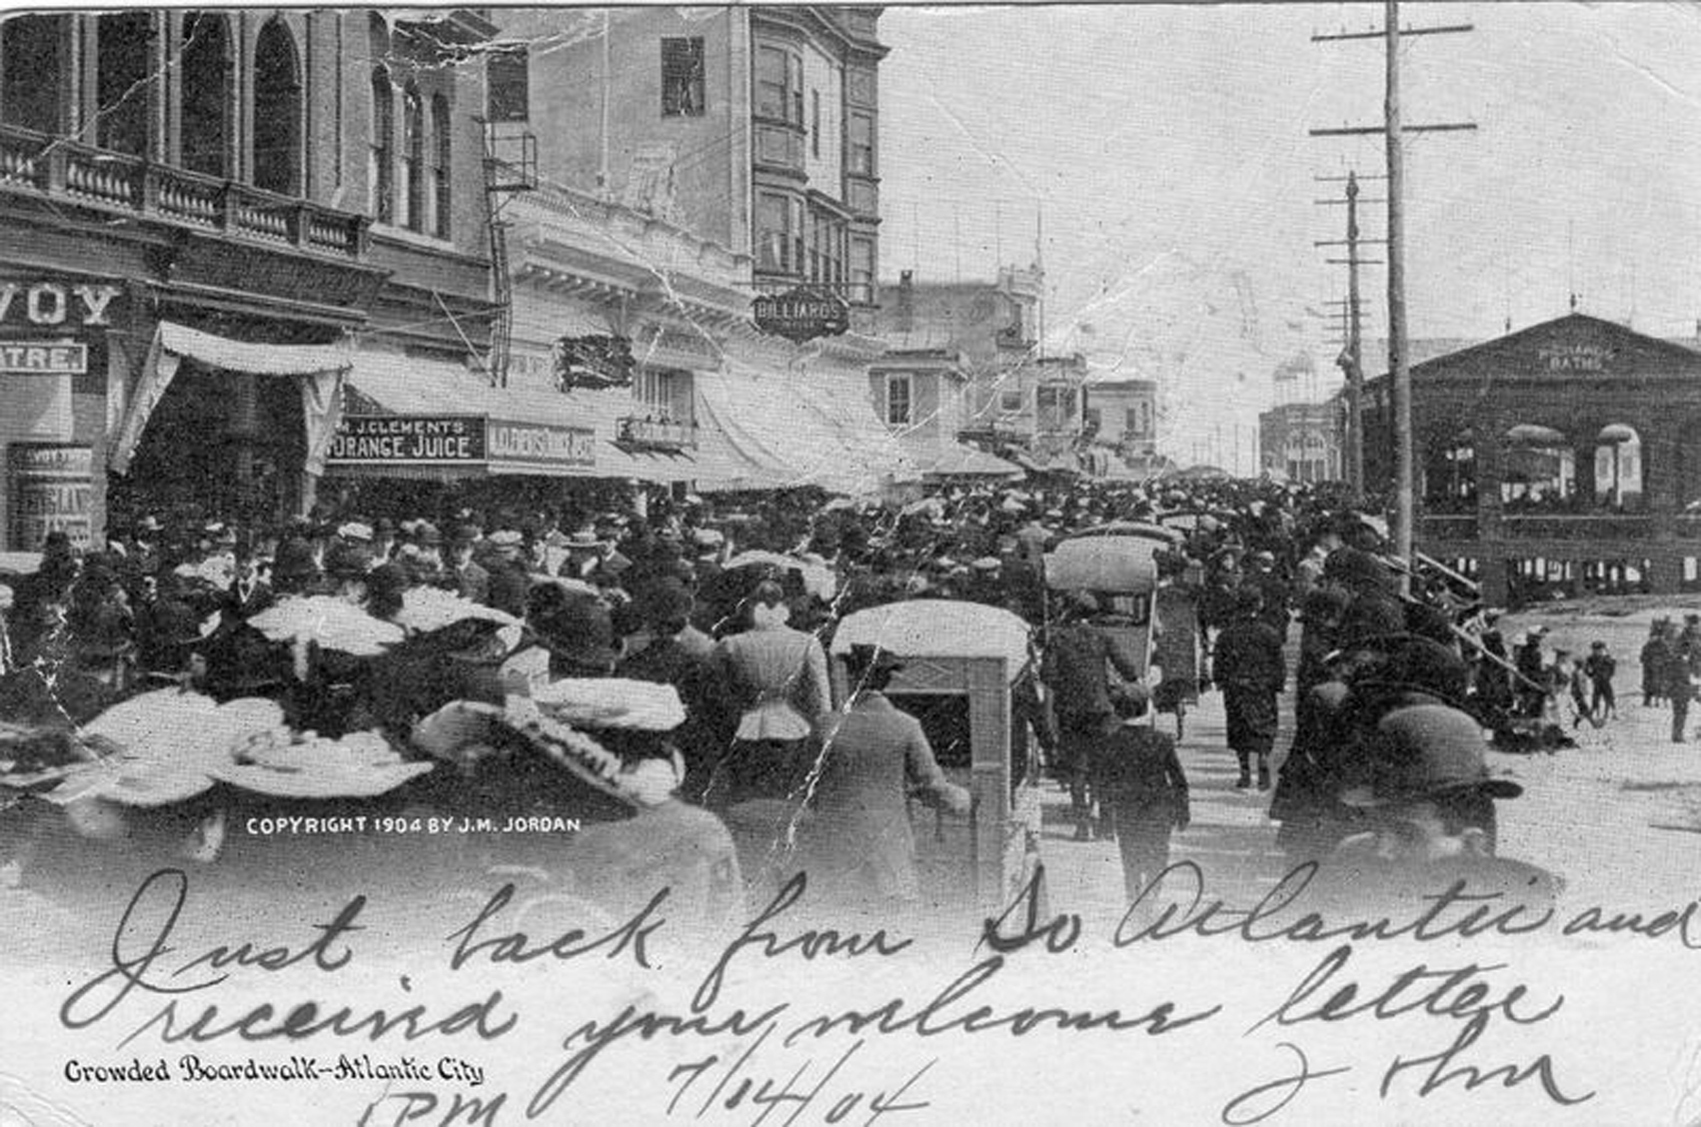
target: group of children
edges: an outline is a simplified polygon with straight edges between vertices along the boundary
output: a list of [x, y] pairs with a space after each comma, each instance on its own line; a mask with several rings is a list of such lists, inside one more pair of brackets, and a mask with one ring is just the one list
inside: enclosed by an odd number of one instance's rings
[[1592, 642], [1589, 654], [1579, 661], [1568, 651], [1556, 650], [1553, 668], [1555, 690], [1568, 692], [1574, 711], [1571, 726], [1576, 729], [1586, 718], [1598, 725], [1617, 716], [1613, 680], [1617, 664], [1604, 641]]

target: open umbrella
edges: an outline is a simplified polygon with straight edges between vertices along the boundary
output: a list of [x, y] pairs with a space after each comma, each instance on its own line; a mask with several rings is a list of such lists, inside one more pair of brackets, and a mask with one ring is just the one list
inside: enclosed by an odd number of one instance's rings
[[503, 626], [517, 625], [520, 620], [507, 612], [465, 599], [451, 592], [433, 587], [414, 587], [404, 591], [402, 608], [394, 617], [395, 623], [408, 630], [420, 632], [432, 632], [469, 619], [496, 623]]
[[78, 737], [87, 745], [112, 749], [109, 755], [67, 770], [63, 784], [44, 797], [61, 804], [97, 797], [126, 806], [153, 807], [189, 800], [214, 786], [216, 768], [231, 761], [231, 749], [251, 734], [283, 725], [282, 708], [274, 701], [246, 697], [220, 705], [212, 697], [177, 689], [162, 689], [135, 696], [107, 710], [83, 727]]
[[400, 626], [377, 619], [345, 600], [329, 596], [305, 596], [285, 599], [248, 620], [250, 625], [272, 641], [317, 642], [322, 648], [359, 656], [375, 656], [384, 652], [387, 647], [401, 641], [404, 635]]
[[217, 780], [251, 792], [286, 798], [374, 797], [434, 769], [433, 762], [404, 761], [380, 734], [368, 731], [348, 733], [337, 740], [277, 727], [254, 734], [231, 750], [231, 754], [211, 772]]

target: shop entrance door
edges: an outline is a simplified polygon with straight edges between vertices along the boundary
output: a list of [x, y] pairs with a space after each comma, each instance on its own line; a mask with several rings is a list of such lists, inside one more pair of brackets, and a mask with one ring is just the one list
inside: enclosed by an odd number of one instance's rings
[[305, 456], [305, 437], [299, 380], [295, 377], [264, 376], [213, 368], [186, 358], [144, 429], [128, 476], [111, 479], [111, 510], [122, 518], [171, 513], [181, 520], [226, 520], [250, 527], [280, 524], [296, 511]]

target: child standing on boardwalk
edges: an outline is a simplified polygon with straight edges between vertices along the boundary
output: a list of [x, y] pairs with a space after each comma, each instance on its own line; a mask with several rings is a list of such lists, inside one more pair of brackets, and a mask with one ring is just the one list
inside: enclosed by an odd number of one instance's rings
[[1097, 771], [1112, 813], [1123, 867], [1126, 891], [1130, 901], [1168, 865], [1171, 829], [1185, 829], [1190, 823], [1189, 787], [1171, 736], [1139, 721], [1149, 702], [1149, 692], [1136, 682], [1113, 693], [1115, 716], [1094, 746]]
[[1616, 716], [1616, 705], [1612, 680], [1616, 670], [1616, 660], [1610, 655], [1605, 641], [1597, 640], [1591, 644], [1591, 652], [1584, 662], [1583, 670], [1592, 688], [1590, 714], [1599, 721]]

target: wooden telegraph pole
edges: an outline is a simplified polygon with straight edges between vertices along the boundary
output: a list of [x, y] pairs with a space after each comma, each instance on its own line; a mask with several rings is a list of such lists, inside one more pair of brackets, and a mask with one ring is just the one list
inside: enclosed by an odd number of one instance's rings
[[[1403, 146], [1400, 98], [1398, 0], [1385, 0], [1385, 89], [1384, 112], [1387, 189], [1386, 235], [1390, 388], [1395, 441], [1394, 551], [1401, 560], [1412, 561], [1415, 510], [1411, 399], [1404, 278]], [[1409, 585], [1409, 571], [1401, 574], [1402, 588]]]
[[1385, 51], [1384, 123], [1380, 126], [1312, 129], [1311, 136], [1335, 136], [1381, 134], [1385, 140], [1387, 172], [1387, 231], [1389, 370], [1395, 457], [1393, 530], [1396, 554], [1403, 560], [1412, 561], [1415, 517], [1415, 466], [1411, 413], [1411, 394], [1404, 278], [1403, 141], [1404, 133], [1475, 130], [1475, 123], [1404, 125], [1400, 97], [1399, 49], [1401, 37], [1471, 31], [1472, 24], [1401, 29], [1398, 20], [1398, 0], [1384, 0], [1384, 27], [1378, 31], [1312, 36], [1313, 42], [1361, 39], [1382, 39]]
[[1343, 259], [1327, 259], [1332, 264], [1345, 264], [1348, 268], [1348, 297], [1342, 304], [1342, 352], [1337, 362], [1346, 377], [1346, 396], [1348, 411], [1345, 448], [1345, 470], [1353, 501], [1362, 502], [1364, 492], [1363, 375], [1361, 298], [1359, 268], [1364, 265], [1381, 265], [1378, 260], [1360, 258], [1359, 249], [1363, 243], [1383, 243], [1387, 240], [1363, 238], [1358, 222], [1358, 207], [1360, 200], [1359, 176], [1350, 170], [1346, 177], [1320, 176], [1314, 179], [1324, 182], [1345, 180], [1344, 197], [1315, 200], [1318, 205], [1344, 204], [1347, 209], [1346, 240], [1319, 240], [1313, 244], [1320, 247], [1346, 246], [1348, 255]]

